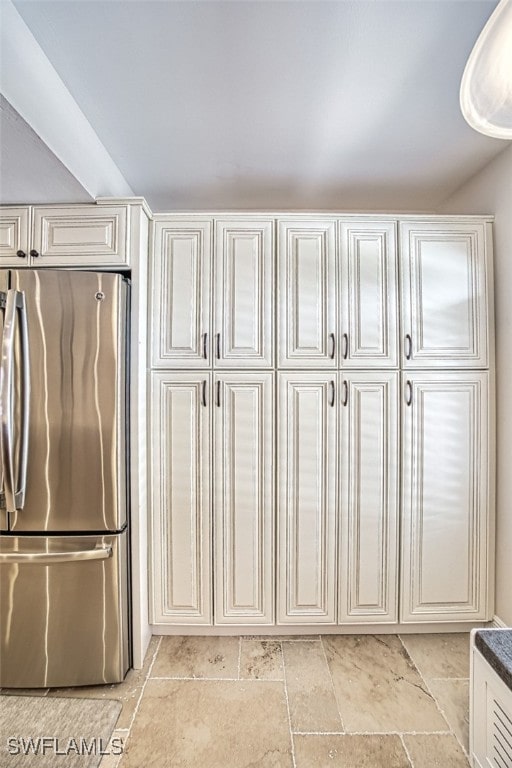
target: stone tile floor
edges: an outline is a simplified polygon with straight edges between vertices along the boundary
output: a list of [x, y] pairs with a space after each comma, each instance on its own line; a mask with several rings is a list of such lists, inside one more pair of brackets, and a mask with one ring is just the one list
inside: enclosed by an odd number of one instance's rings
[[123, 756], [105, 755], [100, 768], [300, 768], [462, 768], [468, 766], [469, 634], [412, 635], [332, 635], [301, 637], [153, 637], [142, 670], [129, 672], [122, 685], [53, 690], [50, 695], [118, 699], [124, 705], [113, 736], [123, 739]]

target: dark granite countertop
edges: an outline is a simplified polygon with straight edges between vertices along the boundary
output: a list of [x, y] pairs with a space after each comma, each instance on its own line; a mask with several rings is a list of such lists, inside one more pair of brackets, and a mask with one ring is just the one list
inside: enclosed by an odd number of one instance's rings
[[476, 632], [475, 637], [475, 645], [504, 683], [512, 690], [512, 629], [484, 629]]

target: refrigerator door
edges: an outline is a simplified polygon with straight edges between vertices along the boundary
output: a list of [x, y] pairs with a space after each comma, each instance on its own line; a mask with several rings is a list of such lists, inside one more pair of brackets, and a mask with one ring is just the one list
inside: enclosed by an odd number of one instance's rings
[[[127, 521], [126, 482], [126, 366], [127, 282], [118, 274], [51, 270], [11, 271], [11, 288], [24, 293], [28, 328], [30, 368], [30, 420], [28, 436], [28, 466], [24, 504], [16, 510], [9, 509], [9, 531], [23, 533], [78, 533], [122, 530]], [[15, 432], [13, 465], [22, 466], [22, 430], [19, 425]], [[16, 382], [22, 379], [22, 356], [19, 342], [14, 364]], [[16, 424], [22, 423], [20, 408], [15, 403], [13, 407]], [[22, 401], [18, 393], [16, 403]], [[16, 398], [17, 383], [13, 388]]]
[[[7, 297], [7, 293], [9, 286], [9, 274], [8, 270], [0, 270], [0, 339], [3, 339], [4, 322]], [[5, 500], [5, 495], [3, 491], [3, 467], [0, 461], [0, 532], [8, 529], [8, 519]]]
[[30, 537], [0, 536], [0, 687], [35, 687], [76, 686], [119, 682], [124, 678], [130, 662], [129, 651], [127, 566], [127, 532], [115, 536], [51, 537]]

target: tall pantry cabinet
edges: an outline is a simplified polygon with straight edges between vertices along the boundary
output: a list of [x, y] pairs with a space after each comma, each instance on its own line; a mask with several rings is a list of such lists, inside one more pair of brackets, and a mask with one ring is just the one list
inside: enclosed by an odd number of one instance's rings
[[256, 217], [228, 221], [196, 218], [184, 219], [164, 216], [155, 218], [152, 269], [153, 342], [152, 373], [153, 540], [152, 619], [153, 623], [206, 624], [274, 623], [274, 394], [273, 355], [274, 319], [274, 232], [272, 219]]
[[153, 627], [207, 625], [356, 626], [422, 622], [481, 621], [492, 616], [492, 279], [490, 222], [482, 217], [426, 217], [291, 215], [279, 217], [237, 214], [218, 216], [157, 215], [154, 222], [151, 288], [152, 611]]

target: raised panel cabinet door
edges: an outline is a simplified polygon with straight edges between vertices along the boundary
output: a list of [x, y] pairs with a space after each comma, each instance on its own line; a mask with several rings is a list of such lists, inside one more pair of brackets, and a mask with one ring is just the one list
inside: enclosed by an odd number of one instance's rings
[[486, 237], [486, 225], [482, 223], [449, 223], [440, 222], [409, 222], [401, 224], [402, 352], [403, 368], [486, 368], [489, 363], [489, 319], [488, 314], [490, 283], [490, 238]]
[[225, 373], [215, 377], [214, 435], [215, 467], [214, 483], [215, 489], [214, 521], [215, 527], [215, 624], [273, 624], [274, 620], [274, 411], [273, 393], [274, 373]]
[[274, 280], [273, 219], [254, 219], [242, 221], [220, 220], [216, 222], [215, 301], [215, 367], [247, 367], [256, 368], [273, 366], [273, 330]]
[[339, 622], [352, 624], [373, 623], [389, 623], [398, 621], [398, 507], [399, 428], [398, 411], [399, 373], [394, 371], [384, 372], [352, 372], [341, 375], [341, 449], [340, 454], [341, 484], [339, 590]]
[[181, 373], [155, 372], [151, 376], [152, 492], [152, 539], [151, 546], [152, 622], [156, 624], [207, 625], [212, 624], [211, 553], [211, 478], [210, 474], [211, 442], [211, 373]]
[[337, 392], [335, 372], [279, 373], [278, 428], [278, 624], [334, 624], [336, 620], [336, 490]]
[[402, 410], [403, 429], [402, 522], [402, 597], [401, 618], [403, 622], [472, 620], [487, 620], [491, 609], [487, 595], [491, 585], [489, 551], [492, 510], [489, 489], [489, 447], [488, 372], [451, 372], [421, 373], [403, 373]]
[[283, 220], [279, 222], [278, 249], [279, 366], [286, 368], [336, 368], [337, 352], [336, 267], [336, 221], [319, 219], [307, 221]]
[[211, 301], [210, 293], [211, 279], [211, 247], [212, 221], [160, 220], [155, 221], [151, 270], [151, 314], [152, 320], [151, 337], [152, 367], [181, 368], [206, 368], [211, 366], [211, 335], [210, 331]]
[[14, 266], [18, 268], [28, 264], [30, 259], [29, 253], [30, 247], [29, 248], [30, 231], [29, 227], [30, 221], [30, 208], [26, 206], [15, 207], [13, 206], [0, 207], [0, 261], [3, 266]]
[[130, 206], [82, 206], [44, 207], [33, 207], [32, 240], [33, 255], [32, 265], [38, 267], [53, 266], [75, 266], [128, 265], [128, 239]]
[[351, 220], [339, 222], [340, 275], [341, 339], [340, 363], [343, 368], [398, 367], [398, 273], [396, 239], [396, 222], [376, 222]]

